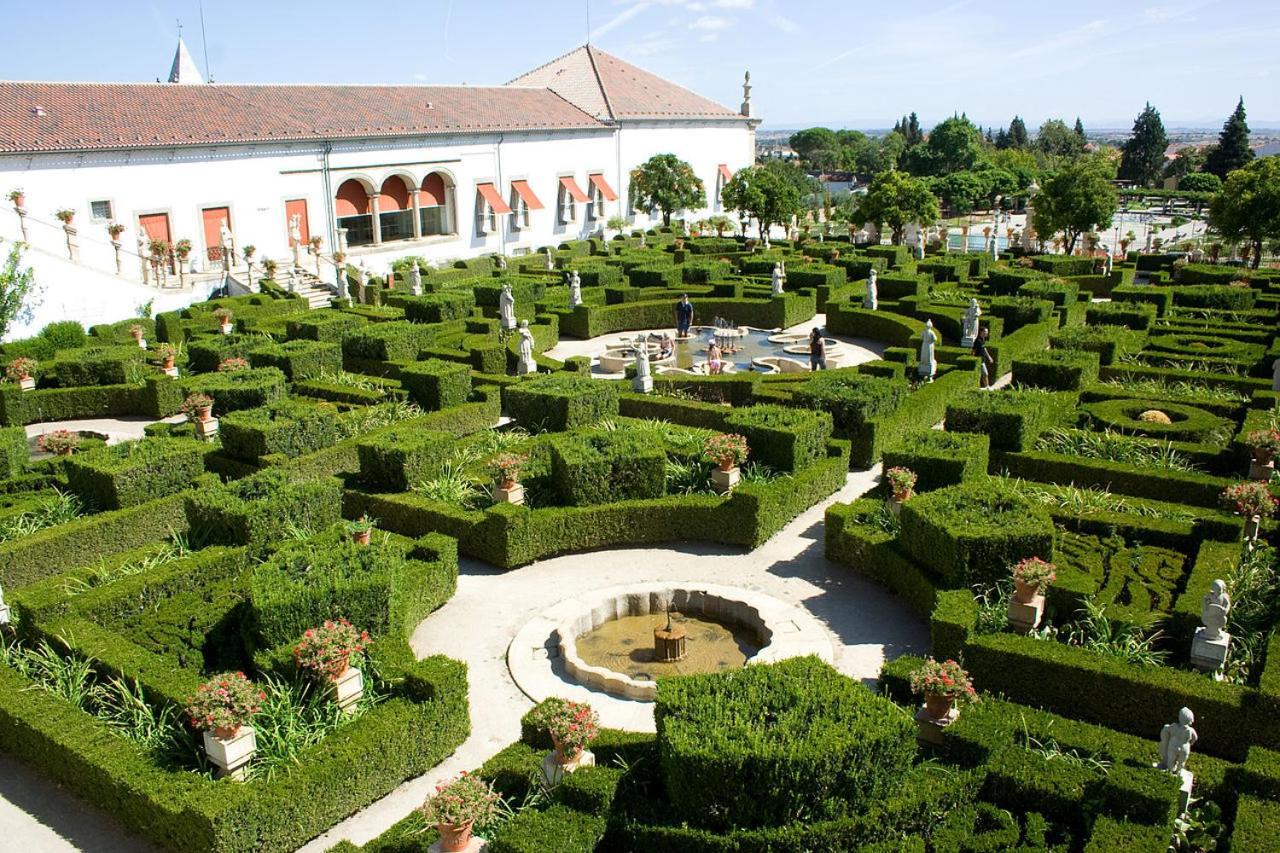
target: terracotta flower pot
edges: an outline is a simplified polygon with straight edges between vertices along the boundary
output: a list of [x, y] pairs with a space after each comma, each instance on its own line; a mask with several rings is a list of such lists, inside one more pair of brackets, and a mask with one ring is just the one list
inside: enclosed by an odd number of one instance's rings
[[1014, 581], [1015, 590], [1014, 595], [1014, 600], [1021, 604], [1029, 604], [1039, 592], [1037, 585], [1027, 583], [1016, 578]]
[[732, 456], [728, 456], [720, 458], [718, 465], [720, 470], [726, 472], [730, 471], [733, 469], [735, 461]]
[[175, 364], [175, 356], [166, 356], [163, 362], [163, 368], [166, 370], [170, 370], [174, 368]]
[[556, 762], [561, 765], [566, 765], [571, 763], [577, 759], [584, 750], [580, 747], [571, 749], [563, 745], [553, 735], [552, 739], [554, 748]]
[[513, 477], [511, 478], [504, 478], [501, 482], [501, 489], [505, 491], [511, 491], [516, 487], [517, 483], [516, 479]]
[[63, 449], [56, 450], [56, 455], [61, 456], [69, 457], [72, 455], [74, 448], [68, 447]]
[[1252, 448], [1252, 453], [1254, 461], [1263, 466], [1269, 465], [1273, 461], [1275, 454], [1270, 448]]
[[13, 200], [14, 206], [20, 208], [24, 206], [25, 200], [25, 194], [17, 194]]
[[454, 853], [465, 850], [471, 839], [473, 821], [469, 821], [463, 824], [450, 824], [440, 823], [435, 826], [440, 835], [439, 850], [444, 851], [450, 851]]
[[335, 683], [342, 680], [346, 676], [350, 669], [350, 667], [347, 659], [343, 659], [343, 668], [336, 674], [328, 674], [326, 677], [328, 681]]
[[936, 694], [927, 694], [925, 698], [925, 703], [926, 713], [932, 718], [938, 720], [945, 719], [950, 713], [954, 704], [954, 698]]
[[362, 531], [357, 531], [352, 533], [352, 540], [359, 545], [366, 546], [370, 544], [372, 530], [364, 530]]
[[215, 727], [213, 731], [215, 737], [220, 739], [227, 740], [234, 738], [238, 733], [240, 729], [239, 725], [232, 727]]
[[196, 411], [197, 419], [203, 422], [207, 422], [211, 419], [212, 407], [211, 405], [209, 406], [200, 406], [196, 407]]
[[910, 489], [901, 492], [893, 491], [893, 500], [899, 504], [904, 503], [912, 497], [913, 493]]

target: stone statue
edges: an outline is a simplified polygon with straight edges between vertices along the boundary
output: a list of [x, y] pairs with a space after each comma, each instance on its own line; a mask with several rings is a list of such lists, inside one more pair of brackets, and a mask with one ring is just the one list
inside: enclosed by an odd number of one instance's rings
[[581, 279], [578, 271], [574, 269], [571, 274], [571, 279], [570, 283], [572, 287], [576, 287], [580, 292], [581, 284]]
[[545, 254], [545, 269], [549, 271], [555, 268], [552, 247], [546, 247]]
[[295, 214], [291, 216], [289, 224], [289, 236], [291, 243], [295, 246], [301, 245], [302, 239], [300, 229], [300, 214]]
[[219, 232], [220, 238], [220, 245], [223, 257], [225, 269], [230, 269], [233, 261], [234, 247], [234, 236], [228, 225], [228, 219], [224, 218], [220, 220]]
[[1202, 597], [1201, 616], [1201, 621], [1204, 627], [1202, 634], [1203, 639], [1213, 641], [1221, 639], [1224, 635], [1224, 629], [1227, 624], [1229, 613], [1232, 605], [1223, 580], [1217, 579], [1212, 582], [1210, 590]]
[[416, 261], [411, 263], [409, 271], [409, 287], [411, 295], [418, 296], [422, 295], [422, 280], [421, 271]]
[[917, 234], [917, 258], [922, 261], [925, 257], [926, 239], [926, 232], [924, 226], [919, 226]]
[[1178, 722], [1164, 725], [1160, 733], [1159, 748], [1160, 760], [1156, 767], [1175, 775], [1180, 775], [1184, 770], [1192, 748], [1198, 739], [1198, 734], [1192, 726], [1195, 720], [1193, 712], [1185, 707], [1179, 711]]
[[9, 606], [5, 604], [4, 600], [2, 587], [0, 587], [0, 626], [10, 624], [10, 610]]
[[874, 266], [870, 271], [867, 283], [867, 290], [864, 298], [863, 305], [865, 309], [874, 311], [878, 309], [878, 290], [877, 279], [878, 275]]
[[526, 320], [521, 320], [519, 326], [518, 333], [520, 338], [519, 343], [519, 359], [517, 367], [517, 375], [537, 373], [537, 367], [534, 358], [534, 340]]
[[639, 393], [649, 393], [653, 388], [653, 383], [650, 366], [647, 336], [642, 334], [635, 339], [635, 362], [636, 373], [632, 383], [633, 390]]
[[689, 223], [687, 218], [682, 219], [682, 235], [687, 239], [690, 235], [690, 228]]
[[772, 273], [772, 295], [779, 296], [783, 294], [783, 286], [785, 279], [785, 274], [781, 262], [776, 263]]
[[567, 276], [569, 287], [569, 308], [575, 308], [583, 304], [581, 292], [581, 281], [576, 269], [572, 274]]
[[928, 381], [932, 381], [937, 369], [935, 354], [935, 348], [938, 338], [931, 320], [927, 320], [921, 335], [921, 343], [919, 353], [919, 363], [917, 371], [918, 375]]
[[1113, 257], [1109, 246], [1104, 246], [1106, 253], [1104, 263], [1104, 275], [1108, 276], [1112, 275], [1113, 267]]
[[976, 298], [971, 298], [963, 316], [962, 327], [962, 346], [971, 348], [977, 336], [979, 327], [979, 319], [982, 313]]
[[500, 326], [504, 330], [511, 330], [516, 328], [515, 307], [515, 302], [510, 283], [503, 283], [499, 299]]
[[771, 248], [769, 231], [770, 230], [766, 229], [763, 236], [763, 248], [768, 251]]
[[507, 270], [508, 266], [506, 258], [504, 254], [498, 254], [495, 259], [495, 265], [498, 270]]
[[640, 234], [638, 248], [646, 248], [646, 232], [642, 230]]

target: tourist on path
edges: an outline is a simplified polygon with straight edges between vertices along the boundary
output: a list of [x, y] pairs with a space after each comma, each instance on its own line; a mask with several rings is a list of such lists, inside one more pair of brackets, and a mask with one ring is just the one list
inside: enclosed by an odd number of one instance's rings
[[825, 349], [825, 342], [820, 329], [815, 327], [812, 331], [810, 337], [810, 365], [812, 371], [824, 370], [827, 369]]
[[989, 336], [989, 327], [983, 325], [973, 343], [972, 354], [980, 360], [980, 388], [990, 389], [992, 381], [992, 370], [995, 364], [994, 359], [989, 351], [987, 343]]

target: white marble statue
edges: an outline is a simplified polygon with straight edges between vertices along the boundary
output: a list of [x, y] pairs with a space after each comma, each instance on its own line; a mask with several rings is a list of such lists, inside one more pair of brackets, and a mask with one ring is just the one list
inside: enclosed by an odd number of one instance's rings
[[1217, 579], [1212, 582], [1210, 590], [1202, 598], [1201, 619], [1204, 629], [1201, 635], [1204, 640], [1215, 641], [1223, 638], [1230, 610], [1232, 605], [1223, 580]]
[[228, 225], [227, 218], [220, 219], [219, 234], [220, 244], [225, 266], [229, 270], [233, 260], [232, 256], [234, 252], [234, 236]]
[[515, 302], [510, 283], [503, 283], [499, 299], [500, 326], [504, 330], [516, 329]]
[[422, 281], [421, 270], [416, 262], [411, 262], [409, 272], [409, 287], [411, 295], [419, 297], [422, 293]]
[[529, 328], [527, 320], [521, 320], [519, 326], [518, 333], [520, 338], [519, 343], [519, 359], [517, 367], [517, 375], [523, 375], [537, 373], [537, 367], [534, 358], [534, 341], [532, 333]]
[[926, 241], [926, 232], [924, 226], [919, 226], [917, 233], [917, 239], [916, 243], [917, 255], [917, 260], [923, 260], [925, 257]]
[[932, 381], [937, 369], [935, 353], [935, 347], [939, 337], [935, 331], [931, 320], [927, 320], [921, 335], [921, 341], [919, 353], [919, 363], [917, 371], [918, 375], [928, 381]]
[[1106, 253], [1104, 263], [1104, 275], [1108, 276], [1112, 275], [1113, 269], [1113, 257], [1109, 246], [1104, 246]]
[[300, 228], [300, 214], [295, 214], [290, 217], [289, 228], [289, 237], [293, 245], [301, 245], [302, 239]]
[[687, 218], [682, 220], [682, 235], [687, 239], [690, 235], [690, 227]]
[[633, 390], [639, 393], [647, 393], [653, 390], [653, 383], [650, 365], [647, 336], [642, 334], [635, 339], [635, 358], [634, 362], [636, 370], [632, 383]]
[[547, 247], [545, 251], [545, 269], [549, 271], [555, 269], [553, 254], [551, 247]]
[[775, 263], [772, 275], [772, 295], [777, 296], [783, 295], [784, 290], [785, 274], [781, 262]]
[[495, 259], [495, 265], [498, 270], [507, 270], [508, 268], [507, 260], [504, 254], [498, 254]]
[[641, 248], [646, 248], [646, 232], [641, 230], [638, 247]]
[[581, 290], [581, 280], [578, 273], [575, 269], [571, 275], [567, 276], [569, 288], [569, 308], [575, 308], [583, 304]]
[[1198, 734], [1192, 726], [1195, 720], [1193, 712], [1185, 707], [1179, 711], [1178, 722], [1164, 725], [1160, 733], [1159, 748], [1160, 760], [1156, 767], [1175, 775], [1180, 775], [1185, 768], [1192, 748], [1198, 739]]
[[979, 327], [979, 319], [982, 313], [976, 298], [971, 298], [963, 316], [962, 327], [962, 346], [971, 348], [977, 336]]
[[863, 307], [868, 310], [878, 310], [878, 286], [877, 281], [878, 275], [874, 266], [870, 271], [867, 283], [867, 290], [863, 302]]

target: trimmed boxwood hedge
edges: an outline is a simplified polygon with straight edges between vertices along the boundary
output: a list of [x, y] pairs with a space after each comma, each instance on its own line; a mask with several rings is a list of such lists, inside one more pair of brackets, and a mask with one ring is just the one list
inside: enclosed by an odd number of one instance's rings
[[330, 312], [318, 312], [286, 321], [287, 337], [292, 340], [299, 339], [340, 344], [347, 331], [368, 322], [367, 318], [359, 315], [343, 312], [334, 311]]
[[274, 367], [280, 369], [289, 380], [294, 382], [311, 378], [323, 372], [336, 372], [342, 369], [341, 347], [335, 342], [324, 342], [300, 339], [279, 343], [271, 343], [249, 350], [248, 359], [252, 367]]
[[184, 394], [203, 393], [213, 397], [215, 417], [228, 412], [264, 406], [286, 395], [286, 378], [282, 371], [274, 367], [264, 367], [237, 371], [200, 374], [178, 380]]
[[1084, 386], [1097, 380], [1099, 368], [1099, 355], [1088, 351], [1059, 349], [1028, 354], [1013, 360], [1012, 365], [1013, 382], [1020, 387], [1034, 387], [1062, 391], [1079, 391]]
[[1101, 365], [1109, 365], [1129, 355], [1139, 352], [1144, 345], [1146, 336], [1143, 332], [1112, 325], [1079, 325], [1065, 328], [1050, 335], [1050, 346], [1056, 350], [1072, 350], [1090, 352], [1098, 354]]
[[624, 430], [605, 431], [556, 435], [550, 441], [553, 481], [563, 503], [570, 506], [584, 506], [622, 501], [658, 498], [665, 494], [666, 455], [662, 448], [650, 444], [642, 437]]
[[947, 405], [945, 422], [947, 431], [985, 434], [989, 436], [992, 451], [1029, 450], [1045, 430], [1064, 423], [1074, 403], [1074, 396], [1067, 394], [1057, 394], [1040, 390], [972, 391], [957, 397]]
[[471, 377], [468, 365], [436, 359], [429, 359], [405, 365], [400, 369], [400, 380], [412, 401], [427, 411], [436, 411], [465, 403], [471, 392]]
[[66, 460], [65, 469], [70, 489], [89, 506], [107, 510], [119, 509], [145, 503], [189, 488], [197, 477], [204, 472], [204, 457], [210, 448], [202, 443], [188, 439], [147, 438], [143, 440], [124, 442], [79, 453]]
[[361, 481], [368, 488], [380, 491], [396, 492], [405, 491], [437, 473], [453, 451], [454, 436], [447, 432], [425, 429], [413, 424], [402, 424], [382, 429], [360, 439], [356, 445], [360, 467]]
[[526, 379], [502, 389], [503, 406], [512, 419], [526, 429], [558, 432], [593, 424], [602, 419], [618, 414], [618, 384], [575, 375], [555, 374]]
[[344, 357], [385, 361], [411, 361], [416, 360], [422, 348], [431, 345], [437, 331], [427, 325], [405, 321], [394, 321], [383, 323], [374, 323], [348, 330], [342, 338], [342, 349]]
[[907, 395], [908, 389], [904, 382], [860, 373], [854, 370], [819, 371], [794, 389], [793, 398], [796, 404], [831, 414], [835, 428], [846, 432], [862, 429], [870, 420], [895, 412]]
[[[1106, 428], [1129, 434], [1179, 441], [1222, 443], [1235, 431], [1232, 422], [1191, 405], [1139, 399], [1114, 399], [1081, 404], [1082, 420], [1099, 428]], [[1148, 411], [1164, 412], [1173, 421], [1169, 424], [1141, 420], [1138, 416]]]
[[741, 434], [747, 439], [750, 460], [761, 462], [779, 471], [795, 472], [824, 457], [826, 445], [833, 428], [831, 416], [826, 413], [774, 405], [758, 405], [734, 410], [725, 417], [725, 431]]
[[8, 479], [22, 474], [28, 464], [29, 454], [29, 448], [25, 429], [16, 426], [0, 428], [0, 478]]
[[1104, 325], [1119, 326], [1139, 331], [1149, 329], [1155, 320], [1156, 307], [1150, 303], [1100, 302], [1091, 304], [1086, 308], [1085, 320], [1088, 325]]
[[220, 418], [219, 431], [223, 450], [227, 455], [249, 462], [256, 462], [261, 457], [276, 453], [296, 457], [333, 445], [338, 437], [336, 408], [326, 403], [310, 403], [287, 399], [281, 399], [262, 407], [228, 413]]
[[303, 480], [294, 478], [288, 471], [269, 469], [263, 472], [213, 488], [198, 490], [186, 496], [185, 509], [190, 528], [199, 541], [222, 544], [248, 545], [254, 551], [265, 549], [284, 539], [291, 528], [323, 529], [338, 520], [341, 507], [341, 490], [337, 481], [332, 479]]
[[890, 443], [883, 455], [883, 468], [903, 467], [911, 469], [918, 477], [915, 489], [919, 492], [930, 491], [966, 481], [985, 477], [987, 473], [990, 441], [986, 435], [928, 429], [917, 429]]

